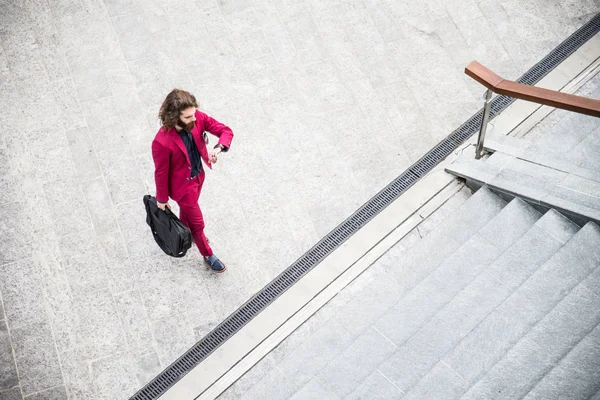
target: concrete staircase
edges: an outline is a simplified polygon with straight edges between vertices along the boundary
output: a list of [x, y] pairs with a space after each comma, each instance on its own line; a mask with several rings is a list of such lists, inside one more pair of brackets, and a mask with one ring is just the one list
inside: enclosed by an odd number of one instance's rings
[[581, 227], [554, 210], [541, 212], [518, 197], [508, 202], [483, 186], [450, 217], [403, 255], [401, 261], [390, 266], [388, 271], [402, 284], [405, 295], [384, 315], [372, 321], [360, 321], [360, 325], [371, 324], [399, 348], [377, 369], [405, 393], [402, 399], [516, 399], [524, 397], [534, 399], [570, 398], [587, 399], [600, 391], [600, 228], [592, 221]]
[[371, 266], [372, 273], [360, 276], [319, 312], [320, 317], [306, 324], [271, 353], [261, 367], [253, 369], [264, 374], [256, 383], [256, 375], [248, 374], [220, 398], [263, 399], [482, 399], [600, 399], [600, 163], [590, 159], [590, 148], [600, 150], [600, 129], [591, 123], [582, 127], [577, 139], [564, 144], [561, 152], [554, 149], [561, 135], [489, 138], [486, 143], [492, 155], [477, 161], [466, 152], [445, 170], [465, 180], [475, 193], [467, 199], [462, 189]]
[[[456, 314], [463, 313], [464, 319], [450, 329], [457, 332], [457, 342], [441, 359], [410, 391], [408, 398], [515, 399], [579, 399], [600, 398], [600, 211], [600, 119], [563, 113], [565, 118], [554, 118], [553, 125], [541, 134], [522, 138], [503, 136], [486, 138], [487, 156], [477, 161], [469, 151], [459, 158], [445, 170], [463, 179], [471, 188], [479, 191], [468, 203], [480, 196], [488, 198], [487, 202], [510, 201], [474, 237], [483, 235], [502, 253], [497, 255], [480, 245], [473, 249], [471, 256], [490, 264], [468, 285], [477, 289], [478, 298], [468, 295], [470, 287], [465, 287], [453, 300]], [[447, 286], [459, 275], [446, 277]], [[463, 265], [459, 274], [464, 274], [471, 268]], [[481, 207], [476, 203], [470, 207]]]
[[493, 154], [476, 161], [472, 154], [465, 153], [445, 170], [465, 180], [470, 187], [477, 188], [483, 185], [507, 199], [518, 197], [527, 201], [539, 210], [556, 209], [581, 225], [589, 221], [600, 222], [600, 118], [567, 115], [540, 136], [534, 139], [505, 136], [493, 136], [486, 138], [485, 149]]

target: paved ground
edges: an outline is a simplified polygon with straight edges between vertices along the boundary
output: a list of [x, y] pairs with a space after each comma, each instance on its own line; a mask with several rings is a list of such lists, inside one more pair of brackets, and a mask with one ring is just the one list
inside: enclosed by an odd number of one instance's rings
[[[465, 186], [302, 325], [220, 396], [218, 400], [399, 399], [581, 399], [600, 398], [600, 250], [600, 230], [597, 225], [588, 224], [581, 228], [552, 210], [544, 215], [518, 199], [506, 205], [495, 195], [478, 193], [474, 197]], [[537, 152], [579, 165], [587, 171], [587, 186], [578, 195], [587, 199], [586, 206], [599, 210], [600, 165], [594, 156], [600, 148], [600, 119], [557, 110], [534, 127], [526, 137], [533, 140]], [[578, 91], [579, 95], [600, 99], [600, 78], [600, 73]], [[541, 175], [523, 168], [521, 177], [513, 176], [513, 183], [522, 183], [525, 178]], [[545, 183], [536, 178], [534, 186]]]
[[[5, 206], [0, 209], [0, 298], [0, 399], [22, 398], [126, 399], [326, 233], [478, 108], [482, 90], [461, 73], [466, 63], [475, 58], [509, 79], [517, 77], [599, 10], [597, 0], [518, 1], [432, 0], [417, 3], [404, 1], [136, 0], [127, 1], [67, 0], [0, 0], [0, 198]], [[205, 111], [231, 126], [237, 135], [232, 149], [209, 175], [201, 203], [208, 222], [207, 232], [217, 252], [229, 265], [229, 273], [216, 277], [203, 269], [197, 252], [177, 262], [161, 255], [144, 222], [142, 195], [154, 192], [149, 144], [157, 128], [156, 112], [166, 93], [175, 86], [195, 92]]]

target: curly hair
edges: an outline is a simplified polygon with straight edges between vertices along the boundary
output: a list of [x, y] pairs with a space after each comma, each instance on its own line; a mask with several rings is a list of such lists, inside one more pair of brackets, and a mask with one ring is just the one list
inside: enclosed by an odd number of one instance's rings
[[181, 89], [173, 89], [166, 97], [161, 106], [158, 114], [161, 124], [164, 128], [173, 129], [179, 120], [181, 111], [191, 107], [197, 108], [198, 106], [196, 99], [191, 93]]

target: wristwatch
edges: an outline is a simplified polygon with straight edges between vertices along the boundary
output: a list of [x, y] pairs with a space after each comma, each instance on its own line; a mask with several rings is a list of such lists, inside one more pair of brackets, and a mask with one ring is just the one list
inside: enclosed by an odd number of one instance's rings
[[214, 149], [220, 148], [222, 152], [228, 151], [227, 150], [227, 149], [224, 145], [220, 144], [218, 144], [214, 146]]

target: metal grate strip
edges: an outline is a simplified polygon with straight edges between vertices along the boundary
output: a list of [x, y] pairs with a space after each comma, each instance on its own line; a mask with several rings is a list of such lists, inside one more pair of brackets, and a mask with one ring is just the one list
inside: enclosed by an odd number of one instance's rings
[[[440, 142], [425, 155], [366, 203], [272, 281], [168, 367], [133, 396], [130, 400], [149, 400], [158, 398], [187, 373], [222, 344], [262, 310], [313, 268], [352, 235], [455, 150], [478, 130], [481, 122], [482, 114], [480, 110], [456, 130]], [[600, 14], [598, 14], [569, 37], [521, 77], [518, 82], [530, 85], [535, 84], [588, 40], [600, 31]], [[495, 117], [515, 100], [504, 96], [497, 96], [492, 100], [490, 118]]]

